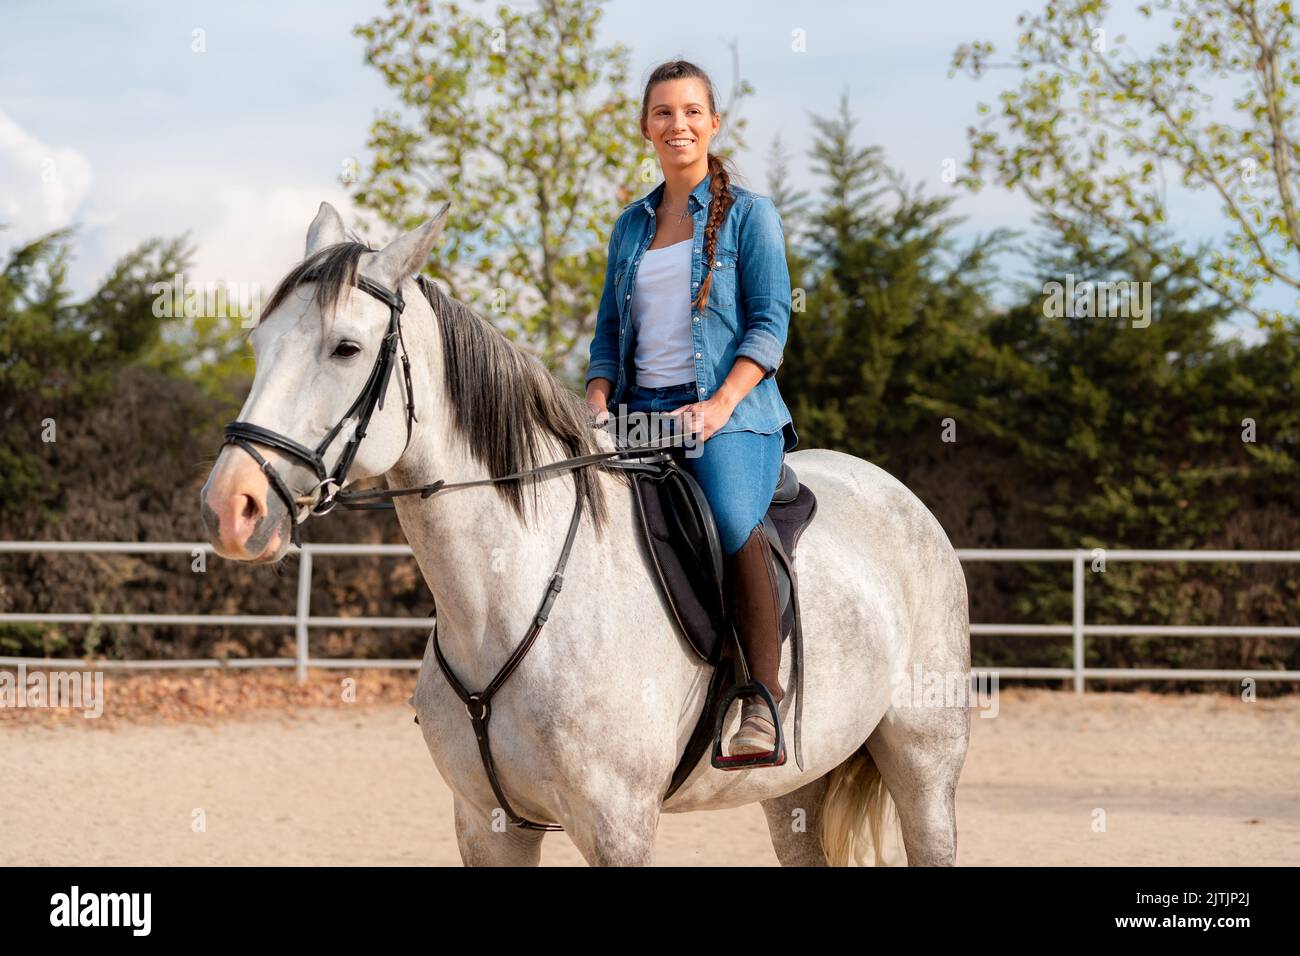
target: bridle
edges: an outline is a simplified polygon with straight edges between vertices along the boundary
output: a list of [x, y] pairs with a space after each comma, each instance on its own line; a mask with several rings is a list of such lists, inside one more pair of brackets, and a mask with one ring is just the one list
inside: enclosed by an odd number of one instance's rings
[[[383, 408], [399, 342], [406, 399], [406, 448], [411, 441], [412, 425], [416, 420], [409, 359], [402, 335], [401, 320], [404, 304], [400, 288], [391, 291], [359, 275], [355, 285], [389, 306], [389, 323], [370, 374], [360, 393], [342, 417], [312, 449], [283, 434], [249, 422], [233, 421], [224, 426], [225, 444], [236, 444], [255, 460], [289, 511], [293, 544], [301, 547], [298, 524], [311, 514], [324, 515], [334, 508], [376, 407]], [[253, 443], [276, 448], [310, 467], [319, 481], [309, 494], [300, 498], [292, 493], [282, 475], [258, 452]], [[355, 427], [332, 471], [326, 468], [324, 457], [326, 451], [348, 422], [355, 419]], [[316, 272], [309, 272], [300, 279], [303, 283], [317, 278]], [[298, 518], [301, 504], [310, 504], [310, 511]]]

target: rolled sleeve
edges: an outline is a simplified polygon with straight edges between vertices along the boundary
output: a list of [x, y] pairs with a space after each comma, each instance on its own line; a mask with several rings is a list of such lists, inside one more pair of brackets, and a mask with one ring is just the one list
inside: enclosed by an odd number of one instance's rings
[[605, 378], [613, 382], [617, 382], [618, 364], [619, 311], [614, 288], [617, 244], [621, 225], [616, 221], [609, 240], [604, 285], [598, 309], [593, 336], [589, 350], [589, 363], [584, 386], [584, 390], [594, 378]]
[[742, 227], [738, 244], [739, 270], [739, 293], [746, 316], [746, 328], [736, 354], [750, 358], [765, 369], [764, 378], [771, 378], [780, 366], [787, 337], [791, 310], [791, 291], [783, 231], [779, 213], [769, 197], [756, 196]]

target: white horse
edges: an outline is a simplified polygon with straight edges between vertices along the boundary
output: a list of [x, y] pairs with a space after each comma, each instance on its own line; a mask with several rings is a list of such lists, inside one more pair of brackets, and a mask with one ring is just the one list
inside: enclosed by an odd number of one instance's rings
[[[703, 704], [711, 669], [691, 652], [638, 545], [633, 496], [627, 477], [598, 466], [396, 500], [397, 515], [435, 601], [440, 645], [452, 672], [473, 692], [485, 687], [516, 648], [538, 609], [580, 495], [584, 511], [561, 589], [537, 642], [491, 702], [491, 751], [508, 803], [531, 822], [561, 825], [590, 865], [652, 864], [659, 814], [736, 807], [760, 800], [782, 865], [862, 864], [871, 845], [878, 865], [891, 796], [909, 865], [952, 865], [956, 854], [955, 791], [969, 741], [966, 700], [925, 701], [899, 684], [922, 674], [966, 681], [970, 666], [967, 596], [962, 568], [941, 526], [907, 487], [868, 462], [835, 451], [807, 449], [786, 458], [818, 498], [819, 512], [800, 540], [795, 558], [805, 642], [803, 763], [723, 772], [705, 757], [669, 800], [662, 799]], [[403, 294], [402, 340], [409, 355], [414, 420], [409, 437], [402, 374], [364, 433], [349, 479], [384, 475], [389, 488], [493, 478], [564, 458], [615, 448], [609, 433], [592, 428], [585, 402], [474, 312], [414, 281], [442, 230], [447, 211], [376, 252], [346, 239], [338, 212], [324, 203], [307, 234], [307, 260], [287, 276], [251, 335], [257, 371], [240, 419], [314, 446], [342, 418], [366, 380], [389, 323], [389, 306], [354, 286], [354, 275]], [[465, 864], [536, 865], [544, 832], [510, 825], [493, 795], [465, 707], [440, 671], [430, 640], [412, 700], [433, 763], [452, 791], [458, 847]], [[218, 554], [241, 561], [278, 562], [290, 549], [291, 511], [249, 452], [227, 444], [201, 492], [203, 517]], [[295, 495], [309, 495], [319, 478], [297, 458], [264, 444], [259, 449]], [[783, 655], [781, 720], [788, 726], [796, 704], [788, 649]], [[729, 737], [740, 716], [734, 706], [723, 731]], [[327, 465], [342, 452], [338, 444], [324, 453]]]

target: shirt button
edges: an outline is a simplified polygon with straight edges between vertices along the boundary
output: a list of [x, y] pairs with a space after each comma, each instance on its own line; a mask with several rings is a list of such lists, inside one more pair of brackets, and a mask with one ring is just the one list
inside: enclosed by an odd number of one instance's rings
[[702, 397], [706, 395], [706, 389], [702, 387], [700, 388], [699, 389], [699, 393]]
[[625, 300], [630, 300], [630, 294], [628, 294], [625, 296]]
[[697, 315], [693, 317], [695, 318], [692, 320], [697, 323], [700, 321], [700, 317]]
[[694, 357], [698, 359], [702, 357], [702, 353], [700, 352], [696, 352]]

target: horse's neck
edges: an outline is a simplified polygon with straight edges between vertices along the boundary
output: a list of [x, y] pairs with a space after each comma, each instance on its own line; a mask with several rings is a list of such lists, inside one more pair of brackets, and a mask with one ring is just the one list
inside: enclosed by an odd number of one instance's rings
[[[440, 646], [454, 672], [472, 689], [481, 689], [519, 643], [539, 605], [565, 539], [574, 504], [574, 484], [569, 472], [522, 483], [527, 528], [492, 484], [440, 492], [422, 502], [417, 495], [397, 499], [397, 515], [435, 601]], [[450, 422], [434, 424], [432, 414], [429, 421], [397, 467], [388, 472], [388, 487], [410, 487], [442, 479], [449, 483], [488, 478], [487, 470], [470, 456], [459, 441], [442, 441], [438, 436], [450, 436]], [[554, 449], [536, 464], [565, 457]], [[539, 501], [534, 509], [534, 487]]]

